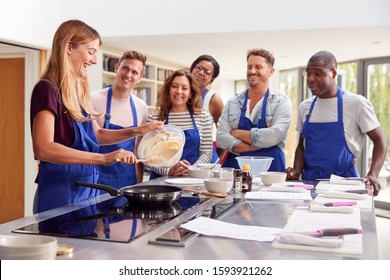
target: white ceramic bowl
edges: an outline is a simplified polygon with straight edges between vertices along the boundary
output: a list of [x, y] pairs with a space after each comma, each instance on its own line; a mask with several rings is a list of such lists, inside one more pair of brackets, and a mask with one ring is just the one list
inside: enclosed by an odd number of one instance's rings
[[197, 168], [200, 169], [217, 170], [219, 170], [221, 168], [221, 164], [207, 163], [199, 163], [198, 165], [197, 163]]
[[208, 192], [219, 193], [228, 193], [232, 188], [233, 184], [233, 180], [228, 179], [216, 178], [206, 178], [208, 179], [204, 179], [204, 185], [206, 189]]
[[264, 185], [271, 185], [275, 183], [281, 183], [285, 182], [287, 174], [288, 173], [282, 172], [261, 172], [260, 175], [261, 180]]
[[50, 260], [55, 259], [58, 245], [56, 237], [36, 235], [20, 235], [16, 236], [6, 235], [2, 235], [0, 238], [0, 259], [5, 260], [32, 260], [36, 259], [43, 260]]
[[237, 156], [236, 159], [241, 169], [243, 169], [243, 165], [245, 164], [249, 164], [250, 166], [250, 171], [253, 177], [259, 177], [261, 172], [269, 171], [268, 170], [273, 160], [273, 158], [272, 157], [254, 156]]
[[188, 170], [190, 178], [200, 178], [202, 179], [212, 177], [212, 170], [204, 169], [193, 168], [189, 168]]

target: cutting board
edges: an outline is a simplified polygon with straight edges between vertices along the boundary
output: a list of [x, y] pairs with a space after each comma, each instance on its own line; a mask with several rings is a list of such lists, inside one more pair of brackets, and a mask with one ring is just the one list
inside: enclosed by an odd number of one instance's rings
[[[361, 228], [360, 221], [360, 208], [355, 208], [352, 214], [331, 213], [311, 212], [306, 209], [296, 209], [292, 214], [282, 232], [298, 232], [315, 231], [319, 229], [332, 228], [341, 228], [346, 227]], [[362, 234], [352, 234], [350, 235], [344, 235], [344, 240], [339, 248], [331, 248], [300, 245], [281, 243], [277, 237], [271, 246], [275, 247], [273, 248], [315, 252], [323, 252], [337, 254], [358, 255], [362, 255]]]

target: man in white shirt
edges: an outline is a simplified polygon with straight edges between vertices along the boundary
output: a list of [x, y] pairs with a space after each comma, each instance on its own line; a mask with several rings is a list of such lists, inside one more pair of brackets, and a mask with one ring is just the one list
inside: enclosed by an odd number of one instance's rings
[[381, 188], [377, 177], [386, 157], [387, 145], [386, 139], [375, 114], [372, 104], [363, 96], [341, 91], [336, 82], [337, 72], [337, 61], [332, 53], [325, 51], [320, 51], [311, 57], [307, 65], [307, 84], [314, 96], [302, 102], [299, 107], [299, 117], [296, 130], [301, 133], [295, 155], [294, 166], [287, 169], [288, 179], [297, 179], [301, 176], [303, 180], [313, 180], [321, 178], [328, 178], [333, 174], [344, 177], [357, 177], [358, 173], [354, 166], [354, 162], [360, 155], [365, 143], [366, 135], [374, 142], [371, 167], [367, 174], [367, 178], [374, 189], [374, 195], [378, 194]]
[[[147, 122], [148, 110], [147, 104], [143, 100], [132, 94], [134, 88], [141, 80], [145, 68], [146, 56], [137, 51], [126, 51], [115, 66], [116, 77], [113, 85], [107, 88], [95, 91], [91, 93], [91, 98], [94, 108], [98, 112], [105, 112], [104, 116], [96, 121], [101, 127], [113, 129], [119, 129], [127, 127], [139, 126]], [[136, 184], [138, 182], [142, 182], [143, 169], [143, 165], [139, 163], [135, 165], [127, 165], [119, 163], [109, 166], [99, 166], [99, 183], [112, 186], [118, 189], [127, 186]], [[107, 146], [100, 146], [99, 153], [106, 153], [120, 148], [135, 152], [136, 139], [132, 139], [127, 141], [113, 145]]]

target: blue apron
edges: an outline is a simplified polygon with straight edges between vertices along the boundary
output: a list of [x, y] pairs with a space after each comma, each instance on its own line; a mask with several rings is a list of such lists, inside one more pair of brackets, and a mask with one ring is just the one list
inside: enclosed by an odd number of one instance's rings
[[[109, 166], [104, 166], [102, 165], [98, 166], [99, 172], [99, 183], [111, 186], [117, 189], [119, 189], [125, 186], [128, 186], [136, 184], [136, 173], [135, 164], [130, 165], [117, 163]], [[106, 146], [100, 146], [99, 153], [103, 154], [108, 153], [115, 151], [119, 149], [124, 149], [129, 151], [134, 152], [135, 138], [112, 145]], [[112, 86], [108, 91], [107, 99], [105, 120], [104, 124], [104, 128], [109, 129], [122, 129], [124, 127], [110, 123], [110, 119], [111, 117], [110, 113], [111, 109], [112, 91]], [[130, 94], [130, 101], [131, 107], [133, 114], [133, 127], [136, 127], [138, 125], [136, 108], [133, 100]]]
[[[216, 162], [218, 158], [218, 154], [216, 149], [214, 145], [213, 146], [213, 151], [211, 161], [211, 163], [215, 163]], [[207, 93], [207, 92], [206, 88], [202, 93], [201, 98], [202, 96], [202, 101], [204, 102], [205, 97]], [[212, 115], [211, 118], [212, 124], [214, 121]]]
[[[190, 111], [189, 113], [191, 116], [193, 123], [194, 128], [192, 129], [184, 130], [185, 138], [185, 144], [183, 148], [183, 152], [181, 157], [180, 160], [186, 159], [191, 165], [195, 163], [198, 159], [199, 157], [200, 139], [199, 132], [193, 115]], [[154, 179], [162, 176], [152, 171], [150, 175], [150, 179]], [[165, 124], [168, 124], [168, 120], [169, 112], [166, 117]]]
[[305, 145], [304, 158], [305, 166], [302, 175], [302, 180], [313, 180], [321, 178], [330, 178], [330, 175], [333, 174], [344, 177], [357, 177], [358, 173], [353, 164], [354, 157], [352, 153], [349, 149], [345, 140], [343, 120], [343, 109], [342, 92], [340, 88], [338, 88], [337, 102], [338, 106], [338, 118], [337, 122], [314, 123], [309, 123], [309, 119], [317, 99], [316, 96], [312, 103], [309, 112], [306, 116], [302, 131], [302, 136], [305, 140]]
[[[98, 172], [95, 165], [73, 164], [57, 164], [41, 161], [37, 178], [38, 187], [37, 192], [37, 211], [40, 212], [68, 204], [88, 199], [97, 195], [97, 190], [92, 188], [76, 186], [75, 182], [78, 180], [92, 183], [96, 183], [98, 179]], [[71, 148], [83, 151], [92, 152], [97, 152], [99, 147], [95, 132], [91, 121], [81, 122], [77, 122], [72, 120], [74, 128], [74, 134], [75, 138], [74, 142], [71, 146]]]
[[[239, 155], [242, 156], [262, 156], [273, 157], [274, 159], [268, 171], [279, 171], [284, 172], [286, 163], [285, 162], [285, 156], [282, 150], [277, 146], [272, 146], [274, 147], [264, 148], [260, 150], [252, 152], [246, 152]], [[241, 111], [240, 120], [239, 119], [238, 129], [250, 130], [255, 127], [260, 128], [267, 128], [266, 117], [266, 109], [269, 92], [268, 89], [265, 95], [262, 106], [261, 113], [261, 119], [259, 119], [258, 124], [253, 124], [251, 120], [246, 117], [245, 114], [247, 106], [248, 94], [248, 89], [246, 95]], [[224, 162], [223, 167], [229, 167], [240, 168], [236, 160], [236, 155], [232, 153], [228, 153], [226, 160]]]

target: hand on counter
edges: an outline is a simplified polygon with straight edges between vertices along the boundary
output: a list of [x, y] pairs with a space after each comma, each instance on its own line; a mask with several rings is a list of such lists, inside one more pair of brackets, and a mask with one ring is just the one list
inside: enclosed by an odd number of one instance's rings
[[173, 176], [189, 176], [188, 169], [190, 165], [190, 163], [186, 160], [185, 159], [180, 161], [172, 167], [170, 169], [168, 175]]
[[300, 173], [295, 170], [294, 168], [290, 167], [289, 166], [286, 170], [287, 176], [286, 180], [300, 180]]

